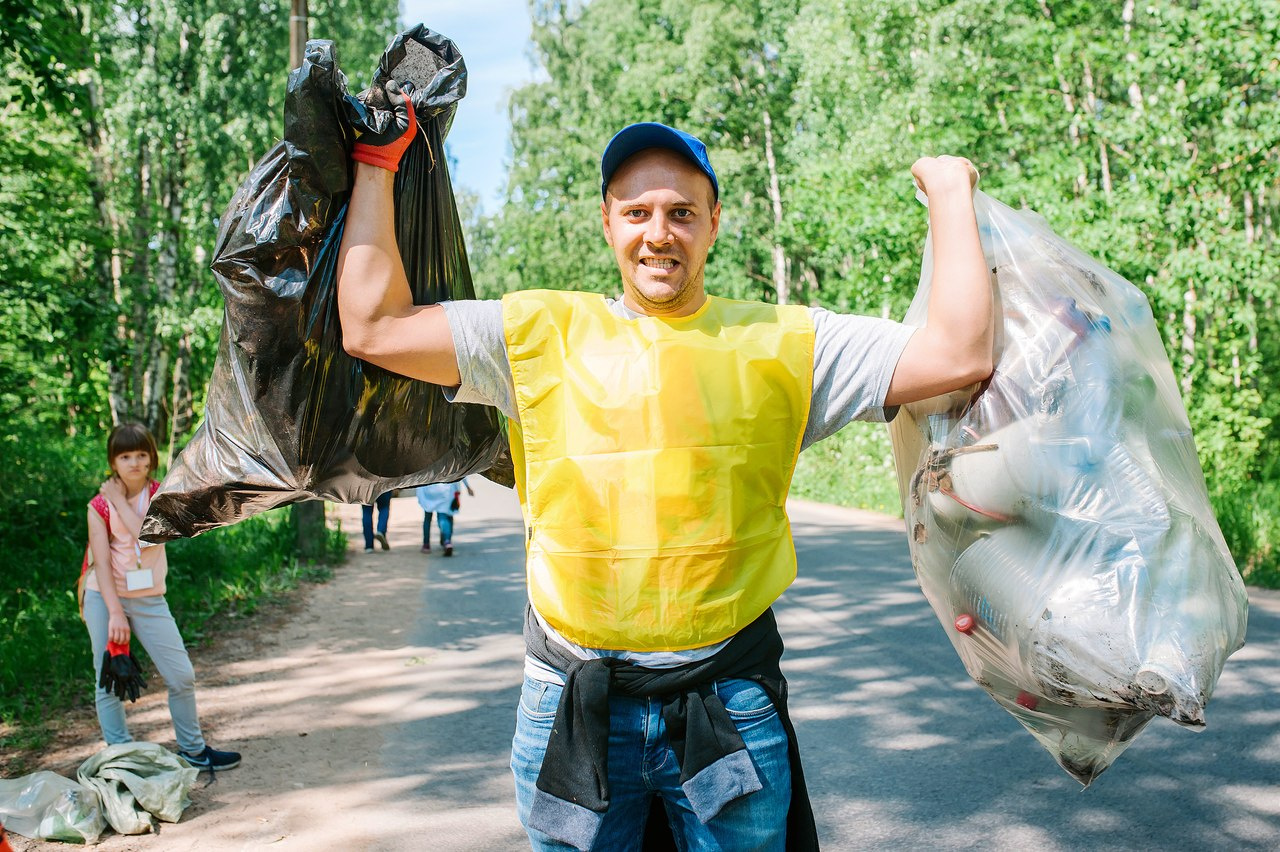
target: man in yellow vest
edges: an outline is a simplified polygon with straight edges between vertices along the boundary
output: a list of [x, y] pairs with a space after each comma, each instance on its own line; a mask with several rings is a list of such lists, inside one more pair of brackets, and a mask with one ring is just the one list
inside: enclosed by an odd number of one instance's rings
[[627, 126], [609, 142], [602, 157], [602, 228], [620, 269], [622, 299], [565, 291], [524, 291], [495, 300], [414, 306], [394, 237], [391, 173], [415, 131], [412, 111], [394, 90], [395, 120], [386, 134], [357, 142], [355, 182], [339, 259], [339, 303], [346, 351], [385, 368], [446, 387], [453, 401], [492, 404], [507, 414], [527, 537], [526, 673], [512, 751], [519, 813], [535, 849], [639, 849], [657, 827], [681, 837], [681, 848], [802, 849], [818, 846], [778, 663], [783, 649], [770, 606], [795, 577], [796, 560], [784, 505], [797, 454], [854, 418], [890, 420], [899, 405], [971, 385], [992, 371], [992, 298], [971, 199], [976, 173], [963, 157], [923, 158], [911, 170], [928, 199], [935, 257], [928, 325], [922, 328], [814, 308], [733, 301], [706, 294], [702, 273], [720, 221], [719, 185], [703, 142], [677, 129], [650, 123]]

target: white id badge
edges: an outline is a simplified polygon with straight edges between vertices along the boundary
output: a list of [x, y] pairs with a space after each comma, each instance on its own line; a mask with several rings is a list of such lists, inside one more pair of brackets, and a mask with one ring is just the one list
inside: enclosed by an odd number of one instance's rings
[[139, 591], [148, 589], [154, 586], [153, 574], [152, 569], [143, 569], [139, 569], [127, 571], [125, 575], [126, 583], [126, 589], [129, 591]]

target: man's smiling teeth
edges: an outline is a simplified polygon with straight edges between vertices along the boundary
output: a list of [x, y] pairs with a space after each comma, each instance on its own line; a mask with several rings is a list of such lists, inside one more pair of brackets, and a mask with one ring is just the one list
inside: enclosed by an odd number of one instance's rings
[[654, 268], [667, 269], [675, 268], [675, 261], [670, 259], [648, 258], [641, 258], [641, 264]]

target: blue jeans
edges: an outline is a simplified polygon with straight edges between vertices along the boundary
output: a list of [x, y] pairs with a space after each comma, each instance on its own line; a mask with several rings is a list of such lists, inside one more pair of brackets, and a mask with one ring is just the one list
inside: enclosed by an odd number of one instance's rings
[[[453, 515], [445, 512], [436, 512], [438, 521], [440, 538], [440, 545], [445, 546], [450, 545], [453, 531]], [[429, 547], [432, 518], [432, 512], [425, 512], [422, 526], [423, 534], [423, 547]]]
[[[385, 535], [387, 529], [389, 516], [389, 509], [392, 496], [392, 492], [387, 492], [376, 498], [376, 505], [378, 510], [377, 531]], [[374, 530], [373, 517], [374, 507], [370, 505], [362, 505], [362, 523], [364, 539], [366, 550], [374, 547]]]
[[[135, 642], [145, 649], [167, 686], [170, 713], [179, 750], [197, 755], [206, 745], [198, 720], [195, 693], [195, 674], [181, 636], [163, 595], [120, 599], [131, 628], [131, 647]], [[84, 604], [84, 619], [90, 635], [95, 678], [95, 704], [104, 741], [109, 745], [132, 741], [126, 721], [124, 704], [118, 697], [97, 685], [107, 641], [109, 614], [101, 592], [87, 589]]]
[[[611, 696], [608, 764], [610, 803], [595, 843], [596, 849], [624, 852], [641, 849], [645, 823], [653, 796], [661, 797], [679, 849], [684, 850], [783, 850], [791, 794], [787, 736], [775, 708], [762, 688], [749, 680], [728, 679], [715, 682], [715, 688], [741, 735], [763, 783], [763, 789], [728, 803], [707, 825], [698, 821], [679, 783], [680, 770], [667, 738], [662, 713], [663, 700]], [[572, 850], [569, 846], [527, 827], [536, 782], [563, 687], [525, 677], [519, 705], [512, 755], [518, 814], [535, 850]]]

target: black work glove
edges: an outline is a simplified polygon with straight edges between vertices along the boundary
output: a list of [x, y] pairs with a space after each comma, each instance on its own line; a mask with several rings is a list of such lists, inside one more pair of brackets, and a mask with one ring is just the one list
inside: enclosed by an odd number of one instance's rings
[[396, 81], [388, 80], [384, 87], [389, 109], [371, 111], [380, 127], [376, 129], [358, 129], [358, 136], [352, 152], [352, 159], [395, 172], [403, 154], [418, 132], [415, 112], [409, 96], [413, 87], [406, 83], [410, 90], [404, 93]]
[[99, 686], [115, 695], [120, 700], [136, 701], [147, 684], [140, 667], [129, 651], [129, 644], [108, 642], [103, 658]]

